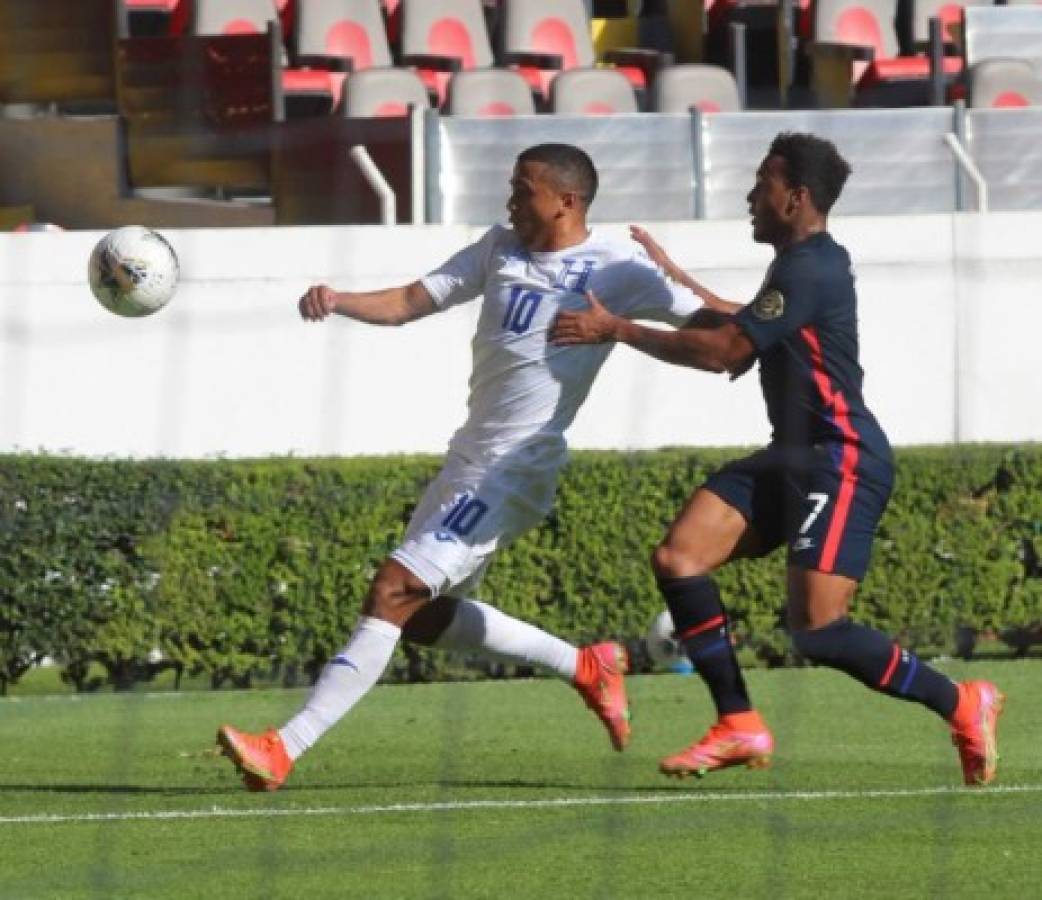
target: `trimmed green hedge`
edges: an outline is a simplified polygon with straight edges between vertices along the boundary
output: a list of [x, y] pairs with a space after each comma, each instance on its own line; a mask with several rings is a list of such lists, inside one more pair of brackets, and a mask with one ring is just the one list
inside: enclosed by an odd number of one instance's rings
[[[213, 685], [247, 685], [258, 676], [293, 683], [311, 680], [348, 635], [372, 574], [400, 537], [412, 507], [440, 463], [433, 457], [405, 457], [329, 460], [99, 462], [48, 456], [0, 456], [0, 690], [46, 655], [62, 662], [64, 676], [82, 690], [108, 683], [124, 689], [170, 665], [182, 673], [208, 676]], [[898, 453], [898, 486], [879, 534], [872, 570], [857, 598], [856, 615], [913, 645], [950, 646], [957, 626], [987, 631], [1042, 621], [1042, 573], [1035, 570], [1042, 543], [1042, 447], [911, 448]], [[648, 565], [649, 553], [690, 490], [736, 451], [667, 450], [641, 453], [577, 452], [564, 474], [555, 510], [543, 525], [496, 558], [481, 595], [510, 613], [534, 621], [575, 642], [611, 636], [636, 643], [661, 605]], [[788, 660], [788, 642], [781, 625], [784, 553], [766, 560], [740, 563], [721, 572], [719, 580], [742, 647], [772, 665]], [[467, 676], [460, 663], [433, 652], [403, 647], [389, 677], [403, 679]], [[100, 666], [107, 678], [89, 677]]]

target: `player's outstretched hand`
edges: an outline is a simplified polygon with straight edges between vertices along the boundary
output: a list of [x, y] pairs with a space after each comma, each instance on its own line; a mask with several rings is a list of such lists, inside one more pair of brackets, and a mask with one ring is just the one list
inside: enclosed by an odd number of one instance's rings
[[590, 306], [586, 309], [579, 311], [563, 311], [559, 313], [550, 331], [550, 340], [558, 345], [596, 344], [615, 340], [615, 331], [618, 319], [605, 308], [591, 290], [585, 294]]
[[323, 285], [317, 285], [310, 288], [301, 298], [298, 305], [301, 317], [308, 321], [321, 321], [336, 310], [337, 294], [333, 289]]
[[643, 227], [632, 225], [630, 229], [631, 238], [643, 247], [651, 260], [667, 272], [676, 265], [662, 247]]

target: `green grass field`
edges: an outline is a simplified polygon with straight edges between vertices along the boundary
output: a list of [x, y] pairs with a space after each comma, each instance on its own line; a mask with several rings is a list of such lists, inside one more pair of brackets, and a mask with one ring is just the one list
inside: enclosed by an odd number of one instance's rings
[[700, 781], [669, 781], [656, 774], [656, 759], [695, 738], [708, 723], [711, 709], [697, 680], [673, 674], [630, 678], [635, 736], [626, 754], [613, 754], [599, 725], [570, 689], [551, 680], [378, 688], [300, 764], [287, 788], [273, 796], [244, 793], [230, 765], [211, 751], [212, 733], [222, 720], [252, 728], [280, 722], [300, 704], [303, 691], [201, 692], [85, 696], [20, 696], [0, 701], [0, 898], [243, 898], [247, 897], [472, 898], [754, 897], [1023, 898], [1042, 895], [1042, 661], [945, 663], [953, 677], [993, 677], [1010, 696], [1000, 729], [1002, 760], [997, 788], [964, 791], [946, 727], [927, 712], [870, 692], [835, 673], [817, 670], [751, 671], [747, 679], [778, 740], [775, 766], [764, 772], [729, 770]]

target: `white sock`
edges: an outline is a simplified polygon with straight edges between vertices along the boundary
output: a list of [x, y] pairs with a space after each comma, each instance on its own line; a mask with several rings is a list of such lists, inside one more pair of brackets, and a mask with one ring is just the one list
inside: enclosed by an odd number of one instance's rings
[[510, 661], [538, 665], [551, 669], [564, 679], [573, 682], [576, 671], [578, 650], [570, 644], [534, 626], [509, 616], [487, 604], [474, 599], [463, 599], [458, 604], [454, 618], [436, 642], [438, 648], [458, 650], [481, 650], [486, 654]]
[[326, 666], [301, 711], [284, 725], [279, 732], [290, 758], [295, 760], [315, 743], [331, 727], [341, 718], [375, 685], [388, 665], [401, 633], [401, 628], [383, 620], [364, 616], [359, 619], [355, 629], [344, 649]]

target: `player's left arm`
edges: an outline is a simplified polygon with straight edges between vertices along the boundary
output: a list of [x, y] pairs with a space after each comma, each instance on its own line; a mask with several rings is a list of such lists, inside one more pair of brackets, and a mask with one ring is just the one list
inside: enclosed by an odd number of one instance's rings
[[624, 343], [663, 362], [714, 372], [738, 374], [747, 370], [756, 353], [754, 346], [735, 322], [733, 316], [704, 307], [696, 312], [683, 328], [672, 330], [647, 327], [613, 314], [604, 307], [593, 292], [587, 292], [589, 307], [581, 311], [562, 311], [554, 322], [550, 334], [551, 342], [561, 346], [613, 342]]
[[669, 279], [687, 288], [700, 298], [707, 307], [721, 313], [734, 313], [742, 308], [742, 304], [727, 300], [714, 293], [687, 273], [667, 254], [665, 250], [651, 235], [647, 230], [635, 225], [629, 227], [632, 239], [642, 246], [650, 259], [656, 264]]

